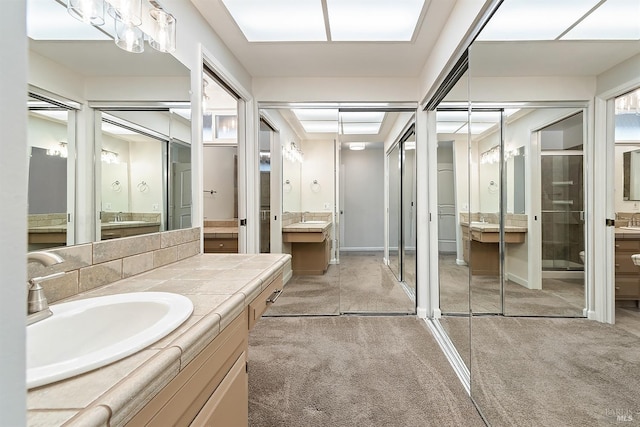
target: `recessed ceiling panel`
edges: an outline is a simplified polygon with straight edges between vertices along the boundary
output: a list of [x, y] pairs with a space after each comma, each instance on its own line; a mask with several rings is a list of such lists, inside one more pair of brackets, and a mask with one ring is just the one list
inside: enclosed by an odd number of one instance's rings
[[327, 0], [327, 7], [332, 41], [411, 41], [424, 4], [424, 0]]
[[640, 39], [640, 1], [636, 0], [608, 0], [598, 8], [564, 36], [561, 38], [564, 40], [636, 40]]
[[249, 42], [319, 41], [326, 41], [327, 39], [321, 0], [221, 0]]
[[346, 122], [353, 123], [380, 123], [384, 120], [385, 112], [340, 112], [340, 117], [343, 123], [348, 123]]
[[329, 108], [323, 109], [321, 108], [315, 109], [292, 109], [293, 112], [300, 121], [314, 121], [318, 120], [325, 121], [338, 121], [338, 109], [333, 109]]
[[439, 133], [454, 133], [459, 130], [462, 126], [466, 125], [466, 122], [456, 122], [450, 121], [442, 122], [438, 121], [436, 125], [436, 132]]
[[338, 121], [300, 121], [306, 133], [338, 133]]
[[477, 40], [490, 41], [525, 40], [554, 40], [588, 12], [597, 4], [600, 0], [510, 0], [503, 3], [479, 35]]
[[[480, 134], [484, 132], [494, 126], [494, 124], [492, 123], [471, 123], [471, 134]], [[465, 125], [456, 132], [457, 133], [468, 133], [468, 129], [469, 129], [468, 125]]]
[[342, 133], [348, 135], [360, 134], [367, 135], [374, 135], [380, 132], [381, 123], [342, 123]]

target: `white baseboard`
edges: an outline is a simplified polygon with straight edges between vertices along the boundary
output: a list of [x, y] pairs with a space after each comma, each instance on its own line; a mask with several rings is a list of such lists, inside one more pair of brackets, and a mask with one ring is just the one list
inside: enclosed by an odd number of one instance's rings
[[467, 266], [467, 263], [462, 259], [456, 259], [456, 264], [460, 266]]
[[584, 279], [584, 271], [542, 271], [542, 278], [555, 279]]
[[340, 251], [349, 252], [380, 252], [384, 250], [384, 247], [340, 247]]
[[418, 307], [416, 313], [417, 317], [422, 319], [426, 319], [428, 314], [427, 310], [426, 308]]
[[507, 278], [508, 280], [518, 284], [528, 289], [533, 289], [529, 286], [529, 282], [528, 279], [519, 276], [511, 273], [507, 273]]

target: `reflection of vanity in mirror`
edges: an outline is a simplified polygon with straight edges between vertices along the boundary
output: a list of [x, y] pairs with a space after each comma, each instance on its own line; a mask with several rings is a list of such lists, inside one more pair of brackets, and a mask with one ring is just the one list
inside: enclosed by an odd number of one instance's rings
[[[289, 142], [283, 146], [283, 179], [282, 190], [283, 198], [282, 233], [283, 251], [291, 253], [293, 273], [297, 275], [322, 275], [327, 271], [332, 255], [332, 213], [329, 208], [334, 204], [326, 202], [333, 200], [333, 180], [330, 172], [319, 178], [310, 171], [332, 171], [333, 167], [333, 144], [316, 142], [311, 142], [305, 151], [302, 143]], [[302, 159], [306, 162], [304, 169]]]
[[623, 153], [623, 200], [630, 201], [636, 201], [640, 200], [640, 149], [636, 149], [631, 151], [627, 151]]

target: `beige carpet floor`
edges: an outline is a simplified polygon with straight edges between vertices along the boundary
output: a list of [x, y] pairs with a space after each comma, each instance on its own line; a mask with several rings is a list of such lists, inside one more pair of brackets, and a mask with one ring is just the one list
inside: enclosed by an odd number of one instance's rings
[[[604, 324], [582, 319], [515, 318], [491, 316], [472, 318], [471, 378], [472, 396], [491, 426], [563, 426], [567, 427], [629, 425], [640, 425], [640, 337], [630, 333], [620, 326]], [[631, 415], [632, 421], [618, 423], [617, 414]]]
[[293, 317], [263, 318], [249, 334], [249, 425], [257, 427], [370, 426], [407, 427], [485, 426], [424, 322], [412, 316], [340, 316], [336, 317]]
[[389, 268], [382, 263], [382, 254], [378, 252], [345, 252], [341, 257], [339, 265], [330, 265], [325, 275], [294, 275], [286, 285], [283, 293], [264, 315], [269, 316], [334, 315], [343, 313], [380, 314], [387, 313], [406, 314], [415, 313], [415, 303], [394, 277]]
[[[519, 316], [560, 316], [579, 317], [583, 315], [583, 309], [585, 305], [584, 290], [584, 284], [582, 280], [569, 279], [550, 279], [544, 278], [541, 290], [532, 290], [511, 281], [506, 282], [504, 311], [506, 315]], [[467, 313], [469, 309], [469, 289], [471, 289], [471, 303], [474, 313], [501, 313], [501, 298], [499, 290], [499, 276], [473, 276], [469, 286], [469, 267], [456, 265], [455, 260], [455, 255], [440, 255], [440, 305], [442, 313]]]

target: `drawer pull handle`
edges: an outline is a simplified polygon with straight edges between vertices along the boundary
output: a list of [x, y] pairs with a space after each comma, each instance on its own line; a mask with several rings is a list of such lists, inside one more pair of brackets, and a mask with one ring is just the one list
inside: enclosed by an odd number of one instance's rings
[[618, 268], [620, 267], [620, 264], [615, 264], [615, 267]]
[[283, 291], [283, 289], [276, 289], [266, 301], [267, 304], [271, 303], [275, 303], [278, 298], [279, 298]]
[[622, 288], [618, 287], [615, 287], [616, 290], [620, 290]]

